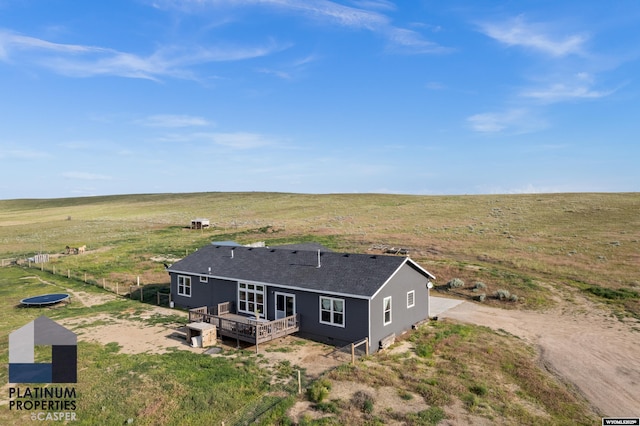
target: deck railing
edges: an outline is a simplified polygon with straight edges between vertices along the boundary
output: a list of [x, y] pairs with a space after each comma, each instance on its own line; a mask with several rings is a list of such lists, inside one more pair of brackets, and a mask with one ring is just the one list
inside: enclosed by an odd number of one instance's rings
[[272, 321], [256, 320], [249, 317], [241, 317], [231, 314], [218, 315], [210, 314], [207, 307], [194, 308], [189, 311], [189, 322], [204, 322], [216, 325], [218, 335], [235, 338], [252, 343], [262, 343], [294, 333], [299, 331], [299, 314]]
[[230, 313], [232, 309], [232, 302], [224, 302], [217, 305], [217, 315], [222, 315]]

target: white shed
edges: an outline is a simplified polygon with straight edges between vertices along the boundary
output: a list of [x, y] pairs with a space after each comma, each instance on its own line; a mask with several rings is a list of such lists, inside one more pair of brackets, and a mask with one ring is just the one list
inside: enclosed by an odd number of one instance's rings
[[207, 228], [211, 225], [209, 219], [201, 218], [197, 218], [192, 220], [191, 221], [191, 229], [202, 229]]

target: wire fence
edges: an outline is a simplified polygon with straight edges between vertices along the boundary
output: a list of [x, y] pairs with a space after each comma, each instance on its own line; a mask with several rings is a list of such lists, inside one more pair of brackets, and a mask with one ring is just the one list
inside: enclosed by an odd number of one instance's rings
[[9, 266], [19, 266], [24, 268], [37, 270], [58, 276], [62, 276], [68, 279], [79, 281], [89, 285], [95, 286], [116, 294], [146, 303], [151, 303], [163, 306], [170, 306], [170, 288], [169, 283], [144, 283], [139, 275], [127, 274], [120, 274], [119, 279], [108, 279], [105, 277], [98, 277], [83, 271], [75, 271], [69, 268], [62, 267], [51, 262], [45, 261], [43, 257], [35, 258], [21, 259], [17, 258], [1, 259], [0, 264], [2, 267]]
[[353, 342], [346, 345], [338, 348], [331, 354], [334, 358], [348, 362], [355, 363], [355, 361], [365, 356], [369, 356], [369, 340], [366, 336], [365, 338], [359, 341]]
[[243, 411], [238, 413], [222, 425], [227, 426], [241, 426], [253, 424], [259, 424], [272, 425], [277, 418], [286, 417], [285, 412], [291, 404], [309, 385], [309, 379], [303, 370], [296, 370], [288, 377], [288, 381], [272, 386], [269, 394], [247, 405]]
[[[293, 403], [311, 384], [314, 380], [321, 380], [324, 375], [344, 364], [340, 364], [326, 371], [318, 378], [311, 380], [303, 371], [297, 370], [298, 377], [296, 381], [294, 374], [286, 383], [277, 385], [276, 390], [272, 390], [271, 394], [247, 406], [245, 410], [223, 424], [225, 426], [233, 425], [240, 426], [255, 424], [269, 425], [281, 418], [286, 418], [286, 411]], [[355, 363], [355, 361], [369, 355], [369, 338], [364, 338], [362, 340], [350, 343], [344, 346], [337, 348], [326, 356], [334, 358], [345, 363]]]

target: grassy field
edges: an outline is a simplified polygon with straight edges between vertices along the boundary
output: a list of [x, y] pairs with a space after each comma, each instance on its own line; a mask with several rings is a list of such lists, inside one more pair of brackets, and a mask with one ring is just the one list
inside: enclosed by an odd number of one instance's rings
[[[472, 298], [475, 294], [469, 290], [477, 280], [486, 284], [487, 303], [499, 303], [490, 296], [500, 288], [518, 296], [518, 307], [545, 308], [553, 303], [553, 293], [559, 288], [571, 286], [611, 306], [618, 315], [640, 316], [640, 277], [637, 272], [640, 258], [640, 194], [556, 194], [457, 196], [413, 196], [364, 194], [310, 195], [271, 193], [205, 193], [113, 196], [69, 199], [0, 201], [0, 258], [26, 257], [39, 252], [62, 253], [67, 245], [73, 247], [87, 245], [88, 253], [82, 256], [62, 256], [56, 260], [57, 269], [132, 284], [140, 275], [146, 284], [166, 281], [162, 259], [179, 258], [213, 240], [236, 240], [241, 243], [264, 241], [270, 244], [316, 240], [336, 250], [363, 252], [384, 246], [408, 248], [412, 257], [436, 275], [440, 286], [455, 278], [461, 278], [466, 284], [458, 293]], [[212, 229], [193, 232], [185, 228], [195, 216], [211, 219]]]
[[[640, 318], [640, 194], [563, 194], [451, 196], [416, 196], [361, 194], [310, 195], [275, 193], [205, 193], [137, 195], [45, 200], [0, 200], [0, 259], [24, 259], [40, 252], [54, 255], [47, 268], [55, 267], [63, 276], [14, 267], [1, 268], [0, 379], [6, 383], [8, 333], [38, 316], [40, 310], [18, 309], [15, 303], [22, 297], [51, 291], [33, 277], [36, 273], [67, 287], [99, 292], [102, 280], [126, 287], [140, 279], [143, 284], [165, 285], [169, 280], [163, 265], [215, 240], [235, 240], [243, 244], [262, 240], [271, 245], [314, 240], [338, 251], [378, 252], [385, 247], [406, 247], [413, 258], [438, 277], [437, 288], [471, 299], [486, 293], [485, 303], [512, 309], [547, 309], [569, 288], [606, 305], [616, 316]], [[374, 424], [394, 420], [412, 424], [434, 424], [443, 415], [439, 408], [458, 401], [475, 415], [512, 424], [573, 424], [594, 422], [586, 403], [535, 364], [536, 354], [512, 336], [496, 334], [484, 328], [443, 323], [414, 334], [415, 357], [376, 356], [365, 364], [337, 369], [333, 380], [375, 380], [379, 373], [408, 397], [424, 398], [433, 409], [409, 415], [392, 413], [383, 418], [361, 416], [362, 423]], [[265, 404], [274, 408], [260, 418], [263, 424], [288, 423], [284, 410], [296, 400], [283, 389], [278, 404], [270, 404], [268, 373], [255, 355], [241, 353], [213, 359], [180, 351], [162, 355], [144, 354], [133, 356], [120, 353], [117, 346], [80, 343], [82, 383], [78, 383], [80, 424], [120, 424], [131, 418], [138, 424], [209, 424], [232, 423], [238, 412], [246, 418]], [[101, 312], [134, 318], [149, 305], [124, 299], [89, 308], [72, 305], [68, 309], [45, 311], [54, 320], [70, 316], [91, 316]], [[339, 401], [325, 408], [335, 415], [308, 423], [340, 424], [351, 410], [349, 403]], [[209, 217], [213, 226], [206, 230], [187, 230], [192, 217]], [[1, 424], [20, 423], [14, 412], [0, 410]], [[65, 247], [88, 246], [85, 255], [64, 255]], [[503, 289], [518, 297], [500, 301], [492, 294]], [[464, 285], [447, 291], [447, 283], [455, 277], [464, 281]], [[413, 381], [402, 375], [408, 369], [421, 372]], [[497, 345], [508, 348], [497, 356], [490, 350]], [[97, 286], [85, 285], [85, 278]]]

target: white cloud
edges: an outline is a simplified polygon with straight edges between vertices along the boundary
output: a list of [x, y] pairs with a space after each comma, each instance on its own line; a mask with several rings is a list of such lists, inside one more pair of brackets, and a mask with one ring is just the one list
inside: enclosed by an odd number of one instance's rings
[[561, 79], [563, 81], [548, 83], [535, 87], [522, 90], [520, 96], [536, 100], [545, 103], [551, 103], [574, 100], [587, 99], [596, 99], [608, 96], [616, 91], [614, 90], [596, 90], [592, 87], [595, 85], [595, 78], [592, 74], [585, 72], [578, 72], [567, 78]]
[[446, 87], [443, 83], [435, 81], [431, 81], [426, 84], [425, 87], [430, 90], [442, 90], [446, 89]]
[[38, 150], [31, 150], [7, 149], [9, 150], [2, 149], [0, 152], [0, 159], [32, 160], [35, 159], [46, 158], [51, 155]]
[[486, 35], [508, 46], [519, 46], [532, 49], [556, 57], [560, 57], [572, 54], [578, 54], [582, 53], [587, 37], [583, 34], [572, 34], [561, 36], [553, 36], [548, 26], [544, 24], [535, 24], [526, 22], [522, 16], [519, 16], [506, 22], [481, 24], [481, 31]]
[[68, 172], [62, 173], [62, 176], [68, 179], [77, 180], [86, 180], [90, 181], [103, 180], [110, 180], [114, 179], [110, 176], [102, 175], [92, 173], [72, 171]]
[[614, 92], [613, 90], [605, 91], [596, 91], [585, 85], [574, 85], [561, 83], [557, 83], [544, 88], [527, 90], [522, 92], [521, 96], [535, 99], [544, 102], [550, 103], [576, 99], [595, 99], [605, 97]]
[[256, 148], [275, 144], [274, 142], [259, 134], [244, 132], [238, 132], [234, 133], [220, 133], [198, 134], [198, 136], [205, 138], [216, 144], [240, 150]]
[[226, 2], [218, 0], [159, 0], [154, 3], [155, 7], [176, 9], [189, 13], [203, 13], [203, 8], [209, 7], [214, 8], [251, 6], [266, 7], [276, 11], [283, 11], [306, 17], [320, 23], [356, 29], [367, 30], [382, 35], [394, 46], [400, 49], [400, 53], [438, 53], [449, 50], [433, 42], [424, 39], [420, 33], [393, 25], [389, 17], [381, 12], [395, 10], [395, 4], [386, 0], [367, 0], [355, 1], [351, 4], [357, 7], [351, 7], [327, 0], [237, 0], [233, 2]]
[[41, 50], [64, 53], [80, 54], [82, 53], [107, 52], [108, 49], [90, 46], [67, 44], [62, 44], [54, 43], [31, 37], [17, 34], [4, 30], [0, 30], [0, 51], [4, 53], [5, 58], [11, 50]]
[[444, 53], [450, 51], [451, 49], [441, 46], [436, 43], [425, 40], [418, 32], [411, 30], [393, 27], [385, 31], [393, 47], [400, 47], [402, 53]]
[[467, 118], [467, 121], [473, 130], [480, 133], [500, 133], [507, 132], [517, 134], [528, 133], [540, 130], [546, 126], [546, 123], [538, 118], [530, 111], [526, 109], [516, 108], [500, 112], [491, 112], [476, 114]]
[[78, 77], [88, 77], [102, 75], [113, 75], [122, 77], [146, 79], [157, 81], [163, 77], [169, 77], [185, 79], [196, 79], [188, 67], [213, 62], [236, 61], [265, 56], [288, 47], [278, 45], [271, 41], [262, 46], [253, 47], [226, 45], [210, 47], [199, 47], [167, 46], [159, 48], [147, 56], [118, 51], [114, 49], [83, 45], [55, 43], [32, 37], [20, 35], [5, 31], [0, 31], [0, 59], [9, 61], [16, 57], [24, 62], [30, 62], [52, 70], [63, 75]]
[[135, 122], [145, 126], [152, 127], [175, 128], [185, 127], [208, 126], [213, 124], [204, 118], [197, 116], [182, 115], [160, 114], [158, 115], [153, 115], [137, 121]]
[[353, 0], [352, 3], [359, 8], [368, 9], [386, 10], [391, 11], [396, 10], [396, 5], [392, 2], [388, 0]]

